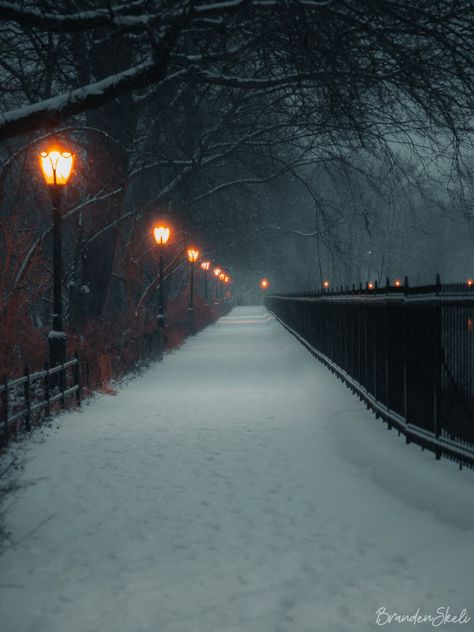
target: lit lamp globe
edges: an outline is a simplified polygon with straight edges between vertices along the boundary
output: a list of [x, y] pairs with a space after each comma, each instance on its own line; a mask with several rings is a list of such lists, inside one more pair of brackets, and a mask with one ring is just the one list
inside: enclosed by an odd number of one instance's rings
[[214, 275], [218, 278], [221, 272], [221, 269], [219, 268], [215, 268], [213, 271]]
[[324, 280], [323, 282], [323, 286], [325, 289], [329, 289], [330, 285], [330, 282], [328, 280]]
[[168, 242], [170, 235], [170, 228], [166, 226], [160, 225], [155, 227], [153, 232], [155, 240], [158, 245], [164, 245]]
[[193, 248], [189, 248], [187, 252], [189, 262], [192, 263], [196, 262], [199, 256], [199, 252], [197, 249]]
[[268, 280], [265, 278], [263, 278], [260, 282], [260, 286], [262, 290], [266, 290], [268, 289], [270, 284]]
[[74, 156], [71, 152], [62, 150], [58, 148], [51, 148], [50, 150], [41, 152], [39, 156], [39, 160], [41, 169], [45, 182], [49, 186], [62, 186], [66, 185], [71, 175], [74, 162]]
[[204, 271], [208, 271], [210, 267], [210, 262], [206, 261], [205, 261], [201, 263], [201, 267]]
[[226, 275], [222, 272], [219, 275], [219, 279], [222, 281], [224, 281]]

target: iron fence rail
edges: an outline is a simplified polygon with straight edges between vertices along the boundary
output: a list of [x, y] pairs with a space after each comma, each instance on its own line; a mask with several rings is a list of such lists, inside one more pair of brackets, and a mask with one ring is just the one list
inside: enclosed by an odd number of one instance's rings
[[407, 442], [413, 441], [435, 452], [437, 458], [443, 455], [474, 467], [474, 290], [463, 284], [437, 285], [412, 288], [407, 286], [318, 293], [268, 296], [265, 301], [267, 308], [321, 360], [359, 395], [376, 414], [405, 435]]

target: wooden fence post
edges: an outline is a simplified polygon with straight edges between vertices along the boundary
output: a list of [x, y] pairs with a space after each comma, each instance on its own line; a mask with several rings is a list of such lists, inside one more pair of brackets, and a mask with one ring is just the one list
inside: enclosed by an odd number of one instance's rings
[[25, 413], [25, 427], [27, 432], [31, 431], [31, 386], [30, 375], [28, 367], [25, 367], [24, 372], [24, 377], [27, 379], [24, 383], [24, 391]]
[[49, 417], [51, 413], [50, 404], [50, 382], [49, 367], [49, 363], [45, 362], [44, 368], [46, 373], [44, 379], [44, 396], [45, 402], [46, 416]]
[[77, 387], [76, 394], [76, 403], [78, 407], [81, 407], [81, 389], [80, 370], [79, 355], [77, 351], [74, 353], [76, 362], [73, 366], [73, 370], [74, 382]]
[[7, 443], [9, 439], [9, 398], [8, 379], [6, 375], [2, 379], [4, 385], [3, 398], [2, 423], [3, 421], [4, 427], [5, 443]]
[[66, 370], [63, 362], [61, 365], [61, 369], [59, 373], [59, 386], [61, 394], [61, 406], [64, 410], [65, 408], [65, 396], [66, 374]]

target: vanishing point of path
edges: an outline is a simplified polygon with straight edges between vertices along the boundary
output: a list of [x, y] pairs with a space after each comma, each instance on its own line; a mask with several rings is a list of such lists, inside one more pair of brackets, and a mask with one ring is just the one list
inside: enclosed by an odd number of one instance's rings
[[[36, 431], [30, 440], [15, 448], [24, 462], [18, 490], [8, 496], [2, 508], [10, 538], [0, 559], [0, 629], [4, 632], [338, 632], [376, 630], [376, 611], [434, 614], [439, 607], [448, 607], [454, 613], [466, 608], [474, 615], [474, 475], [405, 443], [372, 416], [358, 400], [261, 307], [238, 308], [123, 387], [116, 396], [100, 395], [80, 412], [62, 415], [50, 430]], [[444, 629], [474, 630], [473, 623], [440, 627]], [[389, 631], [410, 629], [410, 624], [387, 624]], [[428, 624], [414, 627], [418, 630], [434, 629]]]

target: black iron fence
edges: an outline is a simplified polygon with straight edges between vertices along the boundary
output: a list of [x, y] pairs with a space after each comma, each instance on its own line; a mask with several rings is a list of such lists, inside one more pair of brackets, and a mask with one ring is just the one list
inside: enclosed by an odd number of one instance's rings
[[26, 368], [23, 376], [17, 379], [11, 380], [4, 378], [0, 384], [0, 444], [7, 443], [11, 435], [24, 430], [28, 431], [41, 420], [50, 416], [53, 412], [66, 408], [68, 401], [73, 400], [76, 405], [80, 407], [81, 399], [80, 370], [78, 355], [61, 365], [50, 368], [47, 363], [43, 370], [30, 373]]
[[443, 455], [474, 467], [474, 286], [463, 284], [442, 284], [438, 281], [435, 285], [411, 288], [406, 285], [369, 288], [349, 291], [328, 291], [312, 294], [275, 295], [266, 297], [265, 303], [268, 309], [321, 360], [359, 395], [376, 414], [405, 435], [407, 442], [413, 441], [434, 451], [438, 459]]

